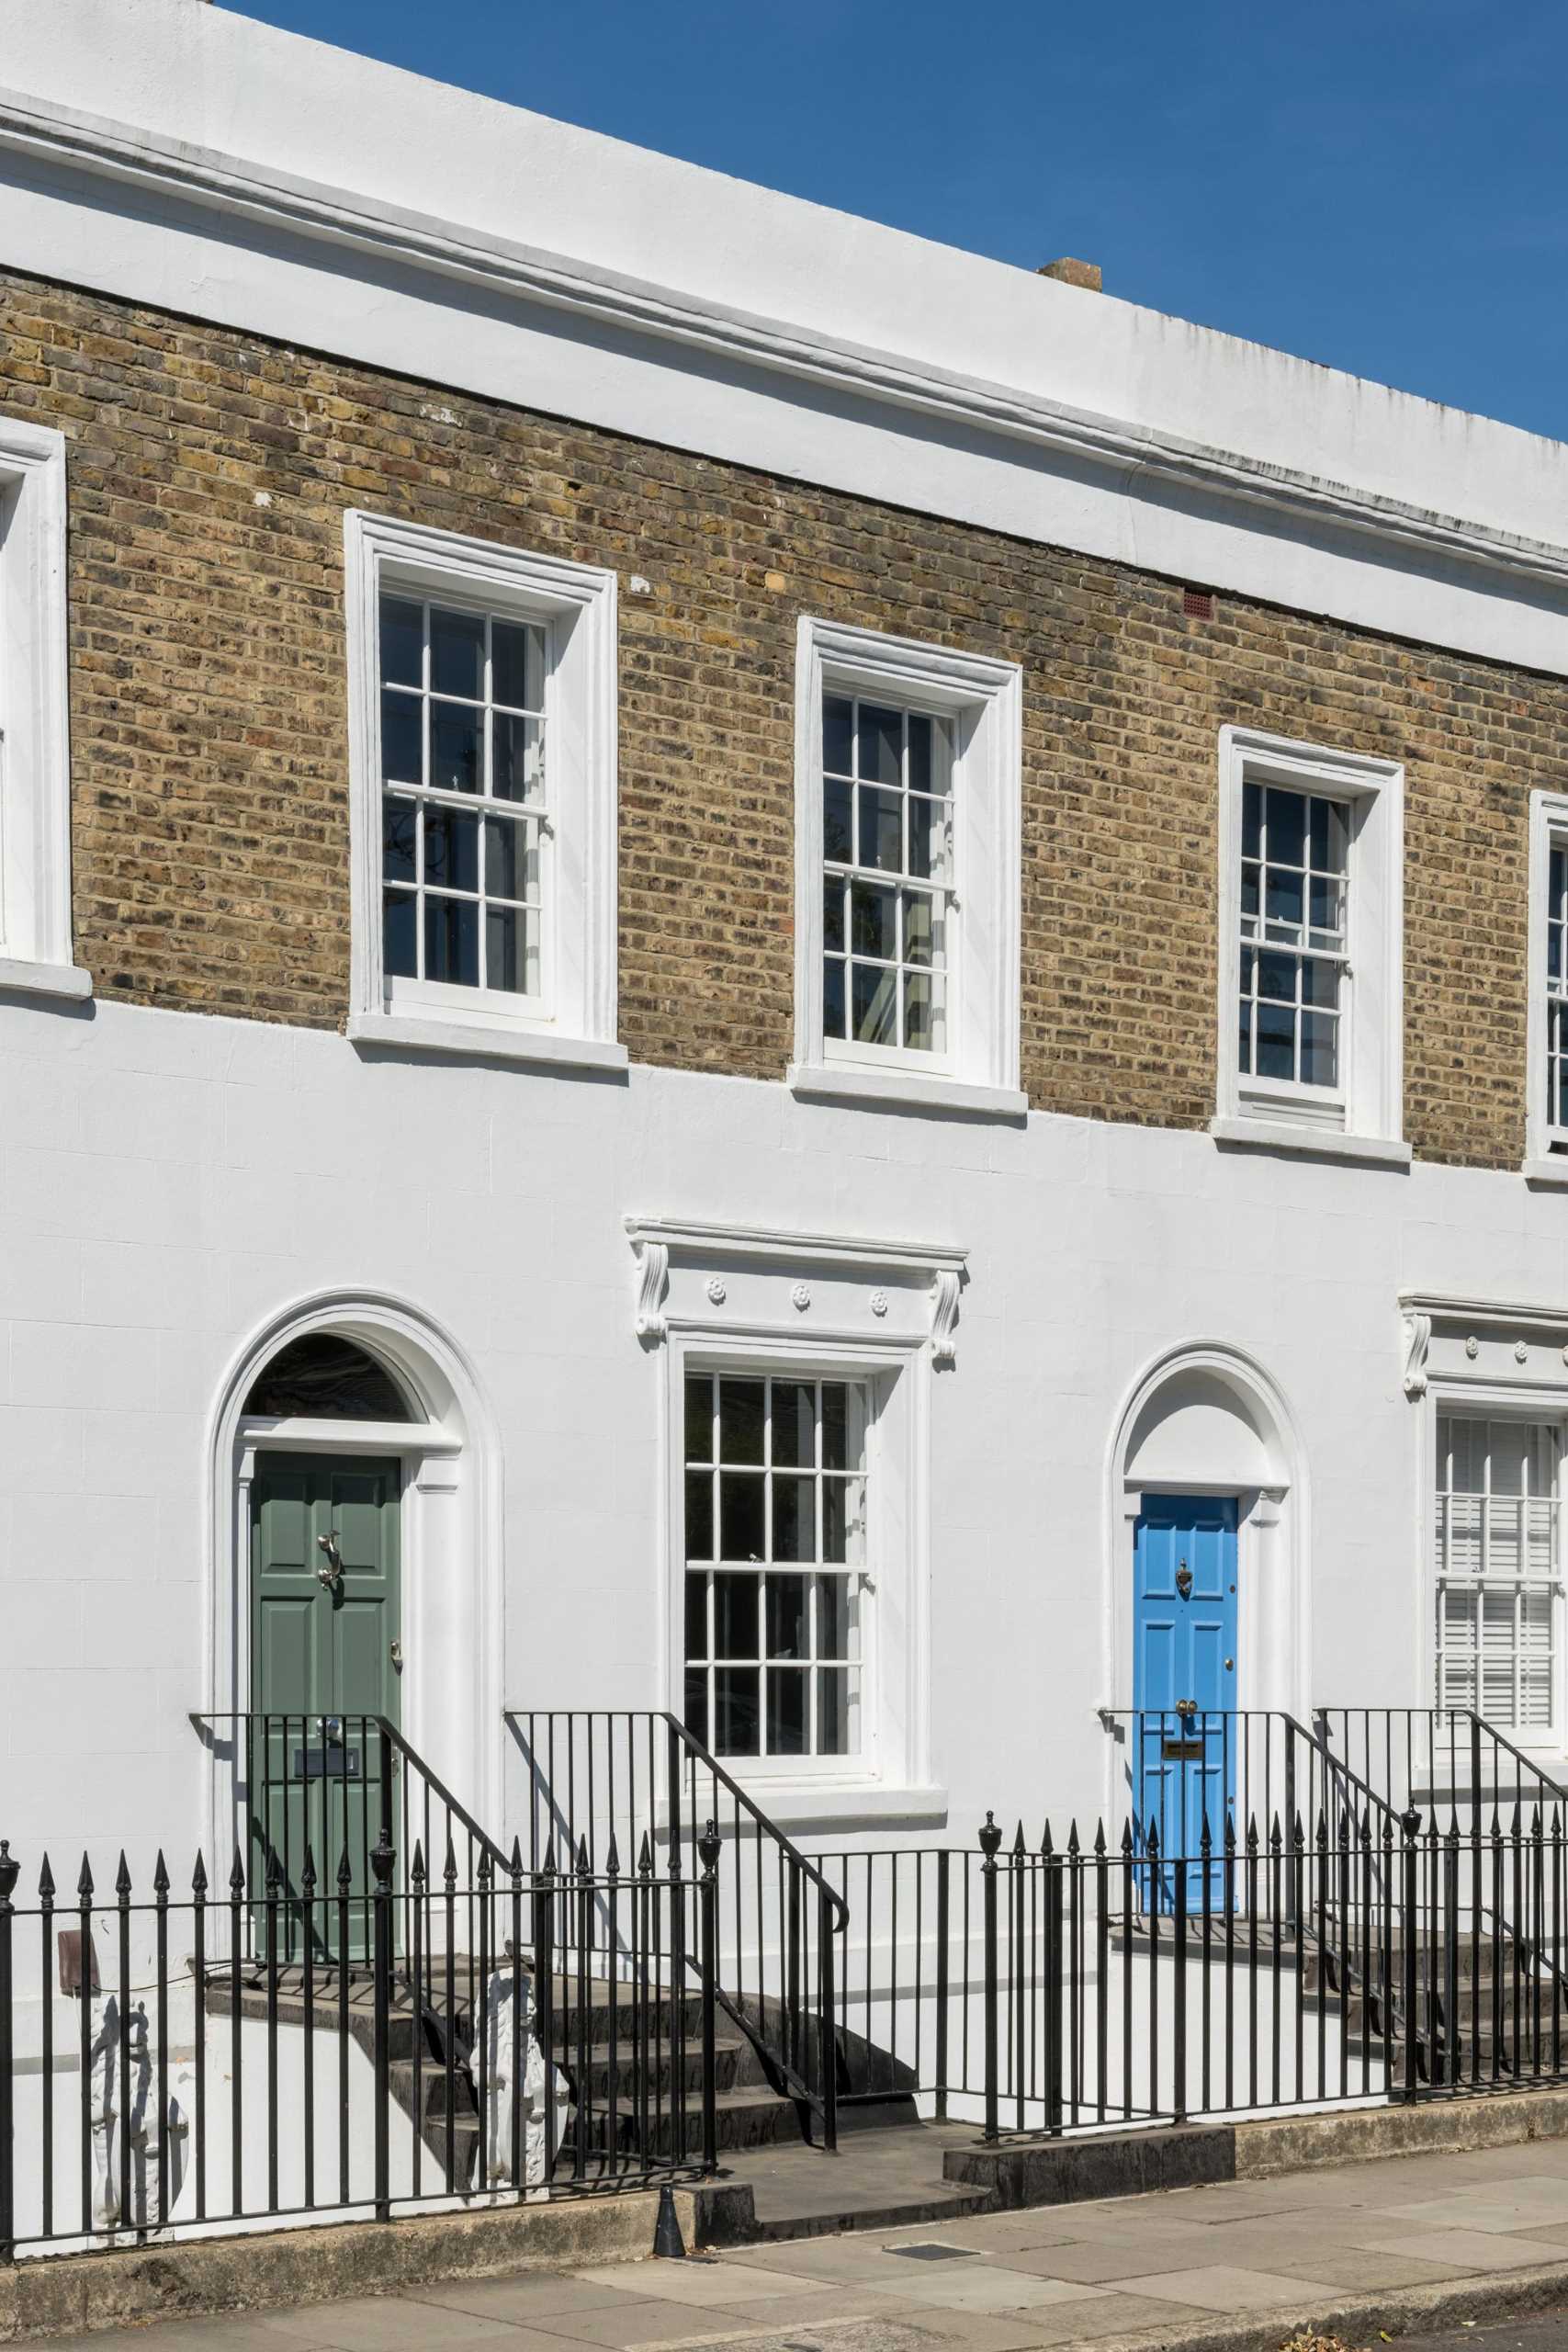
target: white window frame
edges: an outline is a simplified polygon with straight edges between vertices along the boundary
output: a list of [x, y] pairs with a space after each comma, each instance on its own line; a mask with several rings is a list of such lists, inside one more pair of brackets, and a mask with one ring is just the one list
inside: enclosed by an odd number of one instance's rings
[[[795, 728], [795, 1046], [787, 1081], [797, 1096], [863, 1103], [881, 1102], [995, 1116], [1021, 1117], [1029, 1105], [1020, 1085], [1020, 957], [1021, 876], [1021, 670], [1017, 662], [965, 653], [803, 616], [797, 629]], [[953, 833], [947, 922], [947, 1047], [942, 1056], [825, 1038], [823, 1016], [823, 786], [821, 753], [823, 696], [837, 691], [945, 718], [954, 726]]]
[[[1413, 1153], [1403, 1136], [1403, 934], [1404, 767], [1397, 763], [1227, 725], [1220, 736], [1218, 1023], [1216, 1113], [1209, 1129], [1218, 1142], [1408, 1166]], [[1236, 1035], [1239, 995], [1243, 794], [1249, 780], [1351, 803], [1348, 884], [1347, 971], [1341, 986], [1341, 1085], [1333, 1090], [1241, 1074]]]
[[[344, 521], [349, 668], [353, 945], [349, 1036], [360, 1044], [595, 1069], [625, 1069], [628, 1057], [616, 1036], [617, 584], [614, 571], [522, 550], [402, 520], [350, 509]], [[547, 632], [546, 725], [547, 796], [552, 826], [544, 864], [543, 986], [538, 999], [388, 978], [383, 975], [378, 609], [381, 594], [402, 593], [533, 621]]]
[[73, 963], [71, 896], [66, 441], [57, 431], [0, 414], [0, 990], [79, 1001], [91, 994], [90, 975]]
[[1526, 1153], [1523, 1171], [1531, 1182], [1568, 1188], [1568, 1128], [1553, 1125], [1547, 1113], [1549, 990], [1545, 970], [1551, 853], [1555, 842], [1568, 847], [1568, 795], [1537, 789], [1530, 796], [1529, 824], [1528, 944], [1528, 1004]]
[[[676, 1542], [671, 1557], [679, 1577], [671, 1626], [680, 1660], [672, 1660], [671, 1710], [684, 1722], [685, 1679], [688, 1664], [684, 1634], [685, 1580], [693, 1571], [686, 1554], [684, 1403], [688, 1377], [830, 1381], [860, 1393], [865, 1416], [863, 1468], [864, 1515], [860, 1532], [863, 1560], [842, 1570], [817, 1562], [757, 1569], [759, 1580], [767, 1573], [859, 1576], [853, 1597], [858, 1641], [856, 1707], [861, 1736], [858, 1747], [850, 1751], [754, 1756], [727, 1754], [713, 1747], [714, 1724], [709, 1716], [706, 1745], [730, 1773], [761, 1781], [819, 1781], [843, 1782], [876, 1779], [880, 1724], [875, 1702], [878, 1606], [885, 1582], [897, 1593], [902, 1576], [882, 1577], [878, 1543], [886, 1544], [900, 1524], [896, 1502], [885, 1502], [878, 1492], [887, 1450], [881, 1440], [885, 1414], [897, 1424], [893, 1380], [885, 1365], [870, 1371], [846, 1372], [838, 1364], [826, 1369], [810, 1351], [794, 1352], [787, 1364], [765, 1349], [740, 1362], [721, 1346], [708, 1349], [677, 1343], [682, 1364], [680, 1401], [682, 1426], [675, 1434], [679, 1494], [675, 1498]], [[759, 1607], [759, 1645], [765, 1645], [765, 1625]]]
[[[1529, 1584], [1544, 1585], [1549, 1594], [1550, 1712], [1547, 1724], [1525, 1725], [1516, 1720], [1497, 1726], [1518, 1746], [1550, 1753], [1561, 1751], [1563, 1742], [1564, 1670], [1564, 1611], [1563, 1551], [1568, 1497], [1568, 1418], [1560, 1403], [1532, 1407], [1517, 1392], [1501, 1407], [1481, 1396], [1457, 1395], [1437, 1389], [1428, 1432], [1428, 1474], [1426, 1509], [1429, 1532], [1429, 1605], [1427, 1624], [1433, 1704], [1440, 1708], [1452, 1704], [1444, 1682], [1441, 1609], [1446, 1589], [1451, 1585], [1478, 1596], [1483, 1589], [1501, 1594], [1512, 1581], [1516, 1596]], [[1558, 1435], [1553, 1521], [1554, 1555], [1549, 1578], [1487, 1578], [1484, 1572], [1472, 1578], [1448, 1575], [1438, 1562], [1439, 1433], [1443, 1420], [1480, 1421], [1490, 1430], [1503, 1424], [1527, 1429], [1550, 1428]], [[1484, 1652], [1477, 1645], [1474, 1711], [1484, 1715]], [[1516, 1697], [1517, 1692], [1518, 1652], [1515, 1649]]]

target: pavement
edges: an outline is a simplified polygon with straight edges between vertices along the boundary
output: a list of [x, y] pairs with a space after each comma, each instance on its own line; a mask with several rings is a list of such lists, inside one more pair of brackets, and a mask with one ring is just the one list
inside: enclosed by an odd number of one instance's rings
[[605, 2347], [605, 2352], [1029, 2352], [1050, 2346], [1224, 2347], [1260, 2352], [1319, 2325], [1354, 2347], [1420, 2334], [1429, 2346], [1475, 2344], [1491, 2352], [1568, 2352], [1568, 2142], [1545, 2142], [1484, 2151], [1387, 2158], [1267, 2179], [827, 2237], [785, 2240], [683, 2261], [657, 2260], [412, 2288], [396, 2294], [223, 2318], [165, 2323], [54, 2340], [102, 2352], [565, 2352], [566, 2346]]

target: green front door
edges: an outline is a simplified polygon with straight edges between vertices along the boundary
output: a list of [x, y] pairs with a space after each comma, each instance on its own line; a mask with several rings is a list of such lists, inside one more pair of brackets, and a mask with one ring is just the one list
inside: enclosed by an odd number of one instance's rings
[[[352, 1890], [349, 1926], [352, 1949], [364, 1949], [370, 1854], [385, 1822], [396, 1841], [395, 1765], [376, 1719], [399, 1720], [400, 1464], [392, 1459], [260, 1454], [253, 1492], [251, 1587], [252, 1718], [245, 1775], [250, 1790], [252, 1897], [262, 1897], [274, 1865], [288, 1895], [298, 1895], [307, 1849], [313, 1860], [317, 1892], [316, 1942], [336, 1949], [340, 1867], [346, 1855]], [[298, 1951], [299, 1914], [287, 1903], [279, 1925], [280, 1950]]]

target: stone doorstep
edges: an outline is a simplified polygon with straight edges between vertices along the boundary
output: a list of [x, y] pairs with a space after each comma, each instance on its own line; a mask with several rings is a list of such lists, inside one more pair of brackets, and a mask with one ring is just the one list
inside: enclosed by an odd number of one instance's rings
[[1116, 2132], [1061, 2141], [1029, 2140], [945, 2151], [942, 2172], [949, 2182], [989, 2191], [986, 2210], [1001, 2211], [1128, 2196], [1418, 2153], [1454, 2153], [1568, 2137], [1568, 2089], [1488, 2093], [1405, 2106], [1397, 2104], [1246, 2121]]

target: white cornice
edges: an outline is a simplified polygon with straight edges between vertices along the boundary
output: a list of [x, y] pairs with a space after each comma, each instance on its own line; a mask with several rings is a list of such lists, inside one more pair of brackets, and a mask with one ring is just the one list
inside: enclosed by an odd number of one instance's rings
[[1568, 1306], [1553, 1308], [1487, 1299], [1406, 1291], [1398, 1294], [1400, 1308], [1408, 1316], [1425, 1315], [1436, 1322], [1491, 1325], [1552, 1334], [1568, 1331]]
[[628, 1216], [625, 1227], [634, 1246], [655, 1242], [682, 1256], [838, 1266], [866, 1272], [932, 1274], [942, 1272], [961, 1272], [967, 1262], [967, 1250], [945, 1245], [762, 1228], [754, 1226]]
[[995, 381], [968, 377], [716, 303], [389, 205], [370, 206], [351, 193], [0, 89], [0, 149], [70, 165], [79, 171], [186, 200], [220, 215], [243, 218], [541, 304], [591, 321], [847, 391], [973, 431], [977, 427], [1021, 443], [1063, 462], [1095, 466], [1169, 490], [1204, 492], [1267, 508], [1303, 526], [1347, 529], [1404, 549], [1540, 582], [1568, 583], [1568, 545], [1531, 538], [1110, 416], [1075, 409]]

